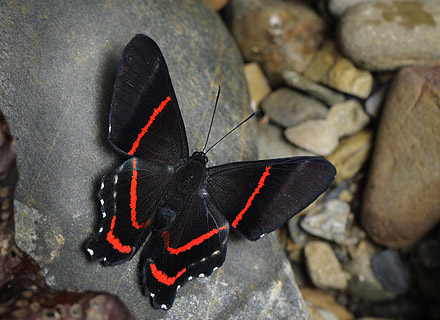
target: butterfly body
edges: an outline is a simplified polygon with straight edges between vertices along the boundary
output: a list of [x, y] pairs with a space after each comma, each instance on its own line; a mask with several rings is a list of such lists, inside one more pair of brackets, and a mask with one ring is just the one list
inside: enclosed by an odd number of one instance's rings
[[116, 78], [110, 114], [109, 142], [129, 158], [120, 167], [104, 176], [98, 196], [103, 218], [100, 224], [98, 234], [88, 241], [86, 247], [92, 258], [106, 265], [115, 265], [129, 260], [143, 246], [140, 261], [142, 287], [145, 292], [150, 294], [154, 307], [167, 309], [172, 306], [177, 290], [191, 278], [208, 276], [224, 263], [229, 232], [232, 227], [251, 240], [255, 240], [278, 227], [309, 204], [327, 188], [336, 173], [334, 167], [325, 159], [314, 157], [303, 157], [240, 162], [211, 167], [207, 167], [208, 159], [203, 151], [197, 151], [189, 155], [185, 129], [164, 58], [155, 42], [145, 35], [136, 35], [124, 50]]

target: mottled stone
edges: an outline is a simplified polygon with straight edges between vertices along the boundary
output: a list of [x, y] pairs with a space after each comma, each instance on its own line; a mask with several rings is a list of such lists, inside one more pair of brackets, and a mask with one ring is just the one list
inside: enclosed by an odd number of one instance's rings
[[340, 21], [338, 34], [340, 49], [347, 57], [362, 68], [373, 71], [393, 70], [403, 66], [430, 64], [440, 58], [440, 2], [430, 4], [417, 1], [381, 0], [376, 2], [360, 4], [348, 10]]
[[331, 247], [328, 243], [320, 241], [312, 241], [305, 246], [304, 250], [307, 266], [311, 279], [315, 286], [322, 289], [334, 289], [343, 290], [347, 288], [347, 276], [343, 271], [339, 262], [336, 257], [336, 256]]
[[280, 88], [269, 95], [262, 103], [261, 107], [266, 114], [273, 121], [284, 127], [292, 127], [304, 121], [314, 119], [325, 119], [328, 111], [327, 107], [321, 102], [309, 96], [288, 88]]
[[230, 0], [207, 0], [207, 1], [212, 9], [216, 11], [220, 11], [221, 10], [226, 6], [229, 1]]
[[307, 156], [314, 155], [311, 153], [303, 150], [294, 146], [288, 142], [285, 138], [283, 134], [283, 130], [279, 127], [270, 123], [265, 124], [259, 124], [257, 128], [258, 140], [258, 158], [261, 159], [282, 158], [284, 157]]
[[284, 132], [289, 141], [298, 146], [319, 155], [325, 156], [330, 154], [338, 145], [338, 139], [336, 130], [333, 125], [326, 120], [309, 120], [296, 126], [289, 128]]
[[374, 151], [369, 172], [368, 180], [364, 191], [361, 216], [362, 223], [369, 235], [376, 241], [389, 247], [402, 247], [414, 244], [426, 233], [440, 221], [440, 168], [440, 129], [440, 67], [408, 68], [399, 72], [389, 92], [378, 129]]
[[288, 2], [277, 0], [272, 1], [258, 0], [234, 0], [226, 9], [226, 19], [246, 60], [260, 63], [272, 84], [281, 83], [281, 72], [287, 69], [303, 72], [321, 44], [325, 25], [322, 19], [310, 8], [304, 5], [293, 2]]
[[339, 183], [344, 180], [354, 177], [365, 164], [369, 157], [372, 145], [373, 133], [371, 130], [364, 130], [350, 137], [341, 140], [338, 146], [327, 158], [337, 169], [337, 174], [334, 182]]
[[306, 217], [301, 220], [301, 227], [306, 231], [321, 238], [335, 242], [342, 245], [353, 245], [359, 242], [363, 238], [365, 238], [365, 233], [355, 226], [353, 226], [353, 214], [350, 213], [350, 207], [348, 203], [338, 199], [334, 199], [323, 203], [323, 205], [308, 213]]
[[286, 84], [291, 87], [301, 90], [322, 101], [328, 105], [331, 105], [345, 101], [345, 96], [313, 81], [294, 71], [289, 70], [282, 73], [283, 78]]
[[257, 110], [260, 103], [271, 91], [271, 89], [265, 76], [260, 66], [256, 63], [249, 63], [244, 66], [244, 71], [248, 86], [251, 103], [251, 108], [253, 111]]
[[346, 136], [355, 134], [364, 128], [369, 122], [369, 118], [363, 109], [362, 105], [356, 100], [348, 100], [338, 104], [336, 104], [331, 107], [327, 116], [327, 120], [333, 124], [337, 131], [339, 138]]
[[319, 82], [342, 92], [363, 98], [367, 98], [371, 91], [373, 82], [373, 78], [370, 72], [356, 68], [351, 61], [341, 56], [337, 50], [334, 42], [329, 40], [324, 45], [321, 49], [315, 56], [304, 75], [306, 77], [316, 82]]

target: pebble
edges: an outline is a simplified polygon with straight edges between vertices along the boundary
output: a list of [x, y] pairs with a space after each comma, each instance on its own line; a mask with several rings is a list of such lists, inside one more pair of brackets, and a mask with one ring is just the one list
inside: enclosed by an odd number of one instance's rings
[[286, 140], [283, 135], [283, 130], [279, 127], [270, 123], [265, 124], [260, 124], [257, 126], [258, 142], [258, 153], [259, 159], [283, 158], [284, 157], [307, 156], [314, 155], [311, 153], [303, 150], [294, 146], [287, 141]]
[[372, 302], [387, 301], [395, 298], [397, 294], [385, 290], [382, 285], [377, 279], [374, 274], [371, 267], [371, 258], [379, 252], [379, 249], [367, 240], [363, 240], [356, 246], [348, 247], [350, 256], [351, 256], [352, 260], [344, 264], [344, 270], [350, 274], [350, 279], [348, 285], [348, 292], [353, 298], [357, 298]]
[[383, 0], [378, 2], [364, 3], [348, 9], [339, 22], [338, 35], [338, 41], [341, 50], [346, 57], [362, 68], [372, 71], [394, 70], [404, 66], [433, 64], [440, 56], [440, 2], [430, 4], [419, 1], [407, 1]]
[[336, 319], [343, 320], [351, 320], [355, 319], [353, 314], [347, 310], [344, 306], [337, 302], [335, 298], [331, 295], [322, 291], [317, 289], [307, 288], [300, 288], [301, 293], [308, 306], [310, 311], [311, 306], [315, 310], [321, 310], [323, 309], [329, 311], [335, 315]]
[[312, 119], [323, 119], [327, 116], [328, 110], [324, 104], [318, 100], [294, 90], [287, 88], [281, 88], [271, 93], [266, 99], [265, 99], [261, 105], [262, 110], [269, 116], [272, 121], [284, 127], [292, 127], [304, 121]]
[[312, 281], [316, 287], [323, 289], [332, 289], [345, 290], [347, 287], [347, 275], [343, 272], [342, 268], [331, 247], [327, 242], [319, 241], [313, 241], [308, 243], [307, 243], [304, 249], [304, 253], [308, 270]]
[[362, 98], [368, 97], [371, 91], [373, 83], [373, 78], [370, 72], [356, 68], [352, 62], [341, 56], [337, 50], [334, 42], [329, 40], [325, 42], [324, 46], [321, 49], [315, 56], [304, 75], [306, 77], [316, 82], [319, 82], [342, 92]]
[[322, 42], [324, 35], [325, 24], [322, 18], [306, 5], [278, 0], [269, 1], [261, 0], [233, 0], [226, 9], [226, 19], [246, 61], [258, 62], [263, 68], [272, 85], [282, 83], [281, 72], [285, 70], [305, 71]]
[[419, 67], [405, 68], [398, 73], [388, 94], [377, 132], [375, 142], [374, 151], [371, 161], [368, 178], [363, 194], [363, 200], [361, 210], [361, 221], [369, 236], [379, 243], [392, 248], [399, 248], [413, 245], [424, 235], [440, 222], [440, 147], [440, 110], [439, 106], [440, 86], [440, 66], [434, 67]]
[[387, 249], [372, 257], [371, 262], [371, 266], [374, 273], [376, 277], [381, 283], [384, 288], [389, 291], [400, 295], [404, 293], [409, 289], [410, 281], [407, 267], [404, 264], [396, 250]]
[[339, 138], [346, 136], [352, 135], [358, 132], [364, 128], [369, 122], [369, 118], [363, 109], [362, 105], [356, 100], [347, 100], [343, 102], [333, 105], [330, 109], [327, 116], [327, 120], [332, 123], [335, 127], [337, 131]]
[[271, 89], [265, 76], [261, 68], [258, 64], [253, 62], [254, 63], [249, 63], [244, 66], [244, 71], [248, 86], [251, 103], [251, 107], [253, 111], [257, 110], [260, 103], [271, 91]]
[[285, 135], [288, 140], [299, 147], [321, 156], [329, 155], [338, 145], [338, 139], [336, 129], [331, 123], [326, 120], [309, 120], [299, 124], [299, 125], [285, 129]]
[[352, 226], [353, 222], [353, 214], [350, 213], [350, 207], [348, 203], [341, 200], [335, 199], [326, 202], [320, 207], [317, 214], [308, 214], [305, 218], [301, 220], [301, 226], [303, 229], [311, 234], [330, 241], [333, 241], [341, 245], [353, 245], [359, 242], [363, 238], [365, 238], [365, 233], [355, 226]]
[[305, 77], [299, 73], [294, 71], [289, 70], [282, 73], [282, 77], [287, 85], [297, 89], [301, 90], [322, 101], [328, 105], [333, 105], [342, 102], [346, 99], [344, 95], [333, 90], [325, 86], [319, 84]]
[[213, 10], [218, 11], [222, 10], [227, 4], [228, 2], [228, 0], [208, 0], [209, 5]]
[[337, 174], [334, 182], [339, 183], [346, 179], [353, 178], [365, 164], [369, 158], [373, 141], [373, 132], [370, 130], [364, 130], [354, 135], [341, 140], [338, 146], [327, 158], [337, 169]]
[[368, 115], [372, 118], [378, 118], [379, 115], [383, 106], [384, 100], [388, 91], [390, 84], [391, 81], [387, 81], [384, 85], [381, 86], [371, 94], [365, 102], [365, 110]]

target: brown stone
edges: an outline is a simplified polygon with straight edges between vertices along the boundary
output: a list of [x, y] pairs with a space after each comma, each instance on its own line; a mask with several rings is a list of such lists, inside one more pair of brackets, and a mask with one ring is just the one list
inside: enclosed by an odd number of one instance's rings
[[248, 88], [250, 96], [251, 102], [251, 107], [253, 111], [256, 111], [260, 102], [272, 91], [265, 76], [261, 68], [258, 64], [253, 62], [254, 63], [249, 63], [244, 66], [244, 70], [246, 79], [248, 84]]
[[390, 247], [403, 247], [412, 245], [440, 221], [440, 66], [435, 67], [407, 68], [399, 72], [389, 92], [379, 126], [369, 176], [363, 196], [362, 213], [362, 222], [369, 235], [377, 242]]

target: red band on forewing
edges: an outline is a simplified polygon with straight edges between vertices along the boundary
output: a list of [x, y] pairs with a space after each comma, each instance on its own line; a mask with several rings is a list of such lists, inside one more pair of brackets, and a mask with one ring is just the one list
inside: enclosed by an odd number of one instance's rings
[[257, 194], [258, 194], [260, 190], [264, 185], [265, 180], [269, 174], [269, 170], [272, 168], [269, 166], [267, 166], [264, 173], [263, 174], [258, 183], [258, 185], [247, 201], [246, 205], [245, 206], [237, 216], [233, 222], [232, 225], [235, 229], [243, 216], [252, 204], [252, 202]]
[[209, 232], [202, 235], [186, 244], [185, 245], [178, 248], [177, 249], [169, 247], [169, 243], [170, 235], [168, 231], [164, 231], [162, 234], [162, 237], [166, 246], [168, 251], [172, 254], [176, 255], [182, 252], [189, 250], [194, 246], [199, 245], [204, 241], [208, 239], [216, 234], [218, 234], [220, 230], [224, 230], [228, 227], [226, 225], [216, 229], [214, 229]]
[[131, 248], [130, 246], [122, 245], [122, 244], [118, 238], [117, 239], [113, 233], [113, 231], [115, 226], [116, 216], [113, 216], [109, 232], [107, 234], [107, 238], [106, 238], [109, 243], [112, 244], [113, 248], [117, 250], [122, 253], [127, 253], [131, 252]]
[[133, 172], [130, 191], [130, 198], [131, 218], [132, 224], [137, 230], [146, 226], [150, 223], [150, 219], [140, 225], [137, 222], [137, 217], [136, 219], [137, 214], [136, 210], [137, 194], [137, 174], [136, 163], [136, 159], [133, 159]]
[[159, 271], [155, 265], [156, 264], [150, 264], [150, 267], [153, 275], [159, 282], [164, 284], [168, 286], [170, 286], [174, 284], [177, 278], [178, 278], [183, 274], [186, 272], [186, 268], [183, 269], [177, 273], [175, 277], [170, 277], [160, 270]]
[[150, 117], [149, 120], [145, 126], [141, 131], [138, 136], [131, 149], [128, 153], [132, 156], [136, 150], [139, 146], [140, 141], [142, 137], [146, 134], [149, 128], [152, 124], [159, 113], [163, 110], [167, 103], [172, 99], [169, 95], [164, 101], [162, 101], [158, 108], [154, 109], [153, 113]]

